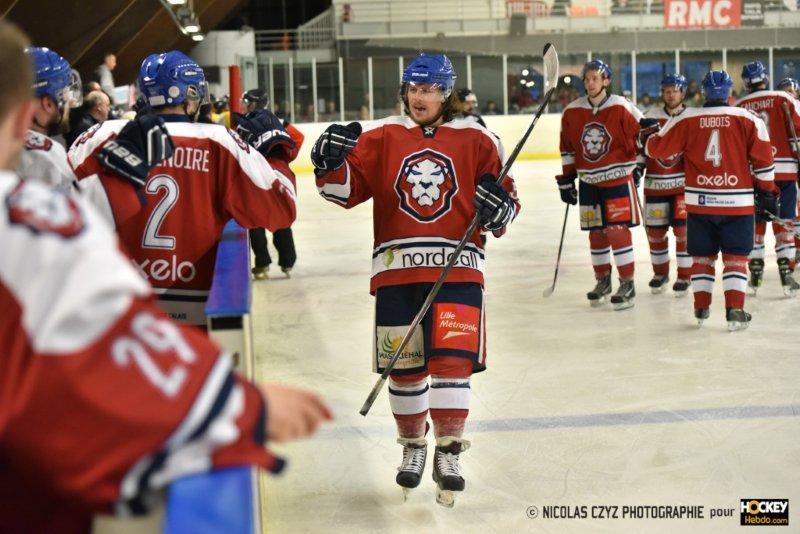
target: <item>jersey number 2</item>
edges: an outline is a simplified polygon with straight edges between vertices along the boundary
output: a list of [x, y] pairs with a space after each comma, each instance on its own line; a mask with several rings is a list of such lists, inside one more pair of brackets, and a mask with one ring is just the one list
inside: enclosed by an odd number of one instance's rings
[[722, 158], [719, 141], [719, 129], [714, 129], [711, 133], [704, 155], [704, 160], [712, 162], [713, 167], [720, 167]]
[[175, 248], [176, 240], [174, 236], [166, 235], [160, 235], [159, 231], [162, 224], [167, 215], [177, 202], [179, 195], [179, 186], [173, 178], [167, 175], [156, 175], [146, 183], [145, 191], [150, 194], [157, 194], [161, 189], [165, 189], [166, 193], [157, 204], [149, 216], [144, 232], [142, 243], [142, 247], [146, 248], [167, 249], [171, 250]]

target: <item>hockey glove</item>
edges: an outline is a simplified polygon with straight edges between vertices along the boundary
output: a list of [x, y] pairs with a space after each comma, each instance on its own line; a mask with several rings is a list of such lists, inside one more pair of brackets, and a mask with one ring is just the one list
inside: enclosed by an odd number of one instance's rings
[[479, 215], [482, 228], [488, 231], [496, 231], [501, 229], [509, 223], [513, 218], [515, 214], [515, 207], [508, 192], [496, 181], [496, 177], [489, 173], [482, 175], [478, 184], [473, 203]]
[[318, 170], [326, 172], [338, 169], [343, 165], [345, 157], [355, 148], [357, 140], [360, 135], [362, 130], [361, 125], [357, 122], [353, 122], [345, 126], [334, 124], [328, 127], [315, 143], [311, 151], [311, 159], [314, 166]]
[[773, 192], [759, 189], [755, 189], [755, 206], [756, 218], [761, 220], [768, 221], [779, 217], [780, 207], [780, 201], [778, 195]]
[[644, 174], [645, 168], [637, 165], [632, 172], [632, 176], [635, 188], [638, 190], [639, 186], [641, 182], [641, 179]]
[[162, 119], [158, 116], [145, 114], [138, 116], [126, 124], [115, 138], [111, 138], [103, 144], [97, 158], [101, 165], [115, 174], [131, 182], [136, 188], [140, 188], [145, 184], [150, 169], [162, 161], [171, 157], [174, 150], [174, 145], [165, 127]]
[[242, 139], [266, 157], [280, 157], [288, 161], [293, 160], [297, 153], [296, 145], [289, 135], [280, 119], [267, 109], [259, 109], [244, 115], [236, 113], [232, 113], [232, 119], [236, 125], [236, 131]]
[[565, 176], [559, 175], [555, 177], [559, 188], [559, 192], [561, 196], [561, 200], [565, 203], [572, 205], [576, 205], [578, 201], [578, 192], [575, 183], [576, 176], [563, 177]]
[[640, 129], [636, 141], [636, 145], [639, 152], [643, 154], [648, 138], [660, 130], [660, 125], [657, 119], [643, 118], [639, 120]]

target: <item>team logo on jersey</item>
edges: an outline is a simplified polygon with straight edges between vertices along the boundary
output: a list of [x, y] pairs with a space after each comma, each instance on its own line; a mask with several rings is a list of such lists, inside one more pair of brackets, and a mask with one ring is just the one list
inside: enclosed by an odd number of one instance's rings
[[11, 223], [24, 225], [36, 233], [53, 233], [66, 238], [72, 237], [80, 233], [84, 227], [84, 222], [79, 208], [74, 199], [66, 192], [56, 189], [51, 189], [22, 180], [11, 192], [6, 198], [6, 205]]
[[581, 138], [581, 142], [585, 159], [594, 162], [599, 160], [608, 153], [612, 140], [612, 138], [603, 124], [596, 122], [590, 122], [584, 128]]
[[657, 158], [656, 160], [661, 167], [666, 168], [670, 168], [675, 166], [679, 164], [682, 160], [682, 154], [678, 153], [665, 159]]
[[26, 139], [25, 146], [27, 150], [37, 150], [48, 151], [52, 148], [53, 142], [50, 138], [40, 134], [32, 132], [28, 132]]
[[235, 142], [244, 152], [249, 153], [250, 146], [234, 131], [228, 128], [228, 132], [231, 136]]
[[395, 184], [395, 190], [399, 197], [401, 209], [418, 221], [426, 223], [435, 221], [451, 209], [452, 199], [458, 189], [457, 179], [452, 161], [449, 157], [431, 149], [425, 149], [407, 156], [402, 163]]

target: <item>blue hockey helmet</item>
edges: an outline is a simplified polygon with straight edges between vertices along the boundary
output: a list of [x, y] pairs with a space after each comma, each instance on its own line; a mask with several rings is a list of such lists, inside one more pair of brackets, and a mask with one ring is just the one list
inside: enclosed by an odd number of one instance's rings
[[584, 64], [582, 71], [581, 79], [584, 79], [587, 72], [590, 71], [597, 71], [605, 78], [611, 80], [612, 76], [612, 71], [608, 64], [603, 61], [599, 59], [594, 59]]
[[196, 62], [180, 51], [172, 51], [164, 53], [152, 54], [146, 58], [141, 65], [138, 80], [139, 89], [145, 96], [150, 106], [154, 108], [180, 104], [187, 100], [198, 101], [202, 104], [210, 103], [209, 91], [203, 70]]
[[438, 54], [430, 55], [422, 53], [407, 65], [403, 73], [401, 82], [401, 94], [404, 95], [408, 84], [433, 84], [441, 87], [443, 98], [446, 99], [451, 94], [457, 77], [449, 58], [443, 54]]
[[686, 79], [683, 75], [677, 73], [672, 74], [668, 74], [662, 79], [660, 84], [662, 88], [667, 87], [676, 87], [683, 92], [687, 91], [688, 83]]
[[760, 61], [754, 61], [744, 64], [741, 75], [742, 80], [746, 88], [750, 89], [754, 86], [764, 83], [768, 83], [769, 81], [767, 70], [763, 63]]
[[702, 89], [706, 100], [713, 101], [726, 101], [730, 96], [733, 85], [733, 81], [727, 72], [723, 70], [716, 71], [712, 70], [705, 75], [701, 83]]
[[68, 61], [57, 53], [45, 47], [30, 47], [26, 51], [34, 63], [34, 82], [33, 86], [34, 94], [38, 97], [49, 97], [61, 110], [66, 105], [77, 108], [82, 102], [82, 88], [78, 72], [72, 69]]
[[800, 82], [796, 79], [787, 77], [783, 79], [778, 83], [777, 88], [779, 90], [797, 93], [800, 89]]

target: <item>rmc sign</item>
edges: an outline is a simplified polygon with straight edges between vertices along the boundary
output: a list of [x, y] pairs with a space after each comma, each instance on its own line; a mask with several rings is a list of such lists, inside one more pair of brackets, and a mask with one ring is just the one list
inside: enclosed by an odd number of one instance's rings
[[666, 28], [680, 29], [693, 28], [728, 28], [741, 26], [741, 5], [740, 0], [664, 0], [664, 23]]

